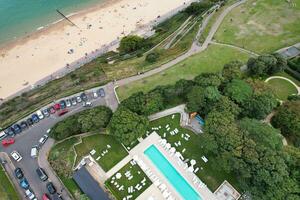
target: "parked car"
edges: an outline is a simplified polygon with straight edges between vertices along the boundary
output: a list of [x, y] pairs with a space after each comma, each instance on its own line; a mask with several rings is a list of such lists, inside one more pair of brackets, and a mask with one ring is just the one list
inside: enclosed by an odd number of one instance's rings
[[15, 134], [21, 133], [22, 131], [21, 126], [18, 124], [14, 124], [12, 127], [14, 131]]
[[62, 110], [58, 113], [58, 116], [62, 116], [67, 113], [68, 113], [68, 110], [66, 109]]
[[22, 121], [20, 124], [22, 131], [28, 128], [28, 125], [26, 121]]
[[49, 110], [48, 109], [44, 109], [42, 112], [44, 116], [49, 117], [50, 115]]
[[60, 110], [61, 106], [59, 103], [57, 103], [53, 106], [56, 111]]
[[55, 106], [52, 106], [48, 108], [48, 111], [51, 113], [49, 114], [54, 114], [56, 111], [54, 107]]
[[16, 151], [12, 151], [11, 154], [12, 158], [16, 161], [18, 162], [22, 160], [22, 156]]
[[56, 193], [56, 189], [52, 182], [48, 182], [46, 185], [47, 189], [48, 190], [50, 194], [52, 194]]
[[5, 131], [1, 131], [0, 134], [0, 140], [1, 140], [5, 139], [8, 135]]
[[77, 103], [76, 97], [73, 97], [71, 100], [73, 106], [75, 106]]
[[47, 141], [48, 137], [48, 135], [45, 135], [41, 137], [39, 141], [39, 145], [41, 146]]
[[44, 181], [45, 181], [49, 178], [48, 177], [44, 170], [42, 169], [44, 168], [40, 168], [40, 167], [36, 169], [36, 172], [41, 180]]
[[92, 103], [88, 101], [83, 103], [83, 107], [91, 107], [92, 105]]
[[15, 142], [14, 138], [8, 138], [1, 141], [1, 142], [3, 146], [8, 146], [14, 143]]
[[11, 127], [8, 128], [3, 131], [8, 135], [11, 136], [13, 136], [15, 135], [14, 129]]
[[101, 97], [105, 97], [105, 92], [103, 88], [101, 88], [97, 90], [98, 95]]
[[80, 96], [83, 101], [87, 101], [88, 99], [87, 95], [84, 93], [83, 92]]
[[80, 96], [77, 96], [76, 99], [77, 103], [83, 102], [82, 101], [82, 100]]
[[28, 118], [26, 121], [29, 126], [33, 125], [34, 122], [33, 122], [32, 118]]
[[71, 107], [72, 105], [72, 103], [70, 99], [67, 99], [66, 101], [66, 105], [67, 107]]
[[30, 154], [32, 158], [36, 158], [38, 155], [38, 146], [36, 145], [32, 147], [31, 150], [31, 154]]
[[93, 91], [93, 98], [98, 98], [98, 95], [96, 91]]
[[35, 196], [33, 192], [29, 189], [28, 188], [25, 192], [25, 194], [30, 200], [34, 200], [35, 198]]
[[47, 196], [49, 195], [45, 193], [44, 195], [43, 193], [42, 200], [51, 200], [49, 196]]
[[35, 123], [39, 122], [39, 118], [37, 114], [33, 114], [32, 117], [33, 122]]
[[21, 169], [21, 167], [20, 169], [19, 167], [14, 170], [14, 171], [16, 178], [21, 179], [25, 176], [24, 175]]
[[44, 119], [44, 116], [41, 110], [38, 110], [36, 113], [37, 115], [40, 120]]
[[59, 103], [60, 105], [60, 109], [65, 109], [66, 108], [66, 104], [65, 100], [61, 100]]
[[30, 186], [26, 178], [24, 176], [20, 181], [20, 185], [24, 190], [25, 188], [25, 190], [29, 188]]

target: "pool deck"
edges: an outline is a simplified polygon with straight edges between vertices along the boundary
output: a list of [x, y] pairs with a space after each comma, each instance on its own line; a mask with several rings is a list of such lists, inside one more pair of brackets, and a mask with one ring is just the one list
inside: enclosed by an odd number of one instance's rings
[[[161, 138], [156, 132], [152, 132], [148, 137], [143, 140], [129, 152], [129, 156], [133, 156], [137, 155], [151, 170], [159, 179], [159, 180], [167, 186], [167, 188], [171, 194], [171, 195], [177, 199], [183, 199], [180, 195], [176, 190], [168, 181], [165, 177], [156, 167], [152, 162], [144, 153], [145, 150], [149, 147], [154, 144], [173, 166], [181, 175], [201, 197], [202, 199], [203, 200], [215, 200], [218, 198], [206, 187], [201, 188], [194, 185], [193, 180], [194, 176], [197, 176], [193, 173], [187, 171], [183, 169], [183, 167], [178, 164], [177, 160], [178, 159], [173, 156], [170, 155], [158, 142]], [[144, 195], [144, 193], [147, 193], [149, 189], [157, 194], [153, 188], [152, 187], [152, 186], [156, 187], [153, 185], [147, 189], [140, 197], [143, 196], [143, 199], [148, 199]], [[163, 199], [162, 194], [160, 197], [152, 195], [151, 191], [149, 194], [151, 194], [154, 198], [155, 199]]]

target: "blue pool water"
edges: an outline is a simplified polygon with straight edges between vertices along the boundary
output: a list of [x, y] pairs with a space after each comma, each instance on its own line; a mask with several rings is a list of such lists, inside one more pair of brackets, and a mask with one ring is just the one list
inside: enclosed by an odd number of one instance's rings
[[153, 144], [149, 148], [144, 151], [144, 153], [153, 163], [165, 177], [176, 190], [182, 197], [183, 199], [188, 200], [201, 200], [201, 198], [198, 194], [190, 185], [179, 173], [162, 154]]

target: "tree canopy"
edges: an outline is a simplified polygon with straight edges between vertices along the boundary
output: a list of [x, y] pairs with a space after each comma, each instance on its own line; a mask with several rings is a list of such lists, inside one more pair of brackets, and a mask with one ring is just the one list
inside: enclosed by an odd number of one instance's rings
[[138, 50], [144, 47], [145, 43], [144, 37], [143, 39], [142, 37], [135, 35], [130, 35], [122, 38], [120, 44], [119, 48], [120, 52], [125, 53], [130, 53]]
[[117, 140], [127, 146], [132, 144], [137, 141], [137, 139], [146, 133], [149, 123], [148, 119], [144, 116], [139, 115], [131, 111], [123, 106], [120, 106], [114, 114], [112, 118], [108, 127], [109, 129], [109, 133], [115, 136]]
[[232, 61], [224, 65], [222, 72], [222, 77], [223, 75], [224, 80], [229, 81], [233, 80], [234, 79], [241, 79], [242, 77], [242, 73], [241, 68], [243, 65], [243, 63], [239, 61]]
[[226, 85], [224, 91], [225, 95], [229, 97], [234, 101], [239, 104], [243, 104], [244, 103], [251, 98], [253, 93], [252, 88], [249, 84], [242, 80], [238, 79], [233, 79], [231, 82]]

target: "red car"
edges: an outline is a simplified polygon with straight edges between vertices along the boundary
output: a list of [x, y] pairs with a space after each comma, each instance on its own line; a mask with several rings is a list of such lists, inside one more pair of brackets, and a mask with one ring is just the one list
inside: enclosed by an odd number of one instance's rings
[[14, 143], [15, 142], [14, 138], [9, 138], [2, 140], [2, 145], [4, 146], [8, 146]]
[[48, 108], [48, 111], [51, 113], [49, 114], [54, 114], [56, 111], [53, 106], [52, 106]]
[[50, 200], [49, 196], [46, 194], [45, 193], [42, 197], [42, 200]]
[[61, 106], [58, 102], [57, 104], [56, 104], [53, 106], [56, 111], [59, 110], [60, 110]]
[[61, 110], [58, 114], [58, 116], [61, 116], [69, 112], [68, 111], [67, 109], [63, 109], [65, 110]]

